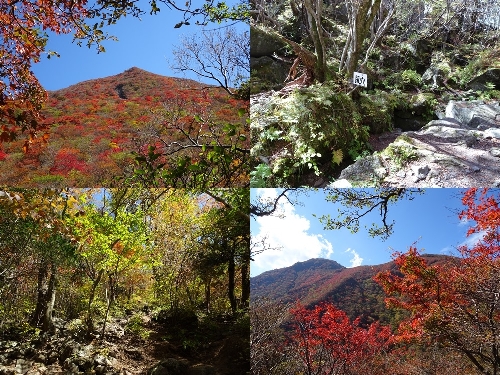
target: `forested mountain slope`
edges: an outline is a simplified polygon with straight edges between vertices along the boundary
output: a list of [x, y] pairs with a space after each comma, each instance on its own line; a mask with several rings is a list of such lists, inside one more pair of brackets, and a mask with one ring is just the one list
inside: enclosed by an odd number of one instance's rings
[[[247, 131], [246, 116], [247, 102], [230, 97], [223, 89], [186, 79], [159, 76], [135, 67], [114, 76], [86, 81], [60, 90], [49, 92], [49, 98], [43, 110], [45, 124], [49, 125], [45, 143], [39, 142], [32, 145], [25, 154], [22, 150], [23, 139], [1, 143], [0, 148], [0, 183], [26, 187], [63, 186], [103, 186], [118, 185], [124, 181], [115, 177], [132, 177], [135, 170], [142, 170], [144, 175], [144, 166], [148, 161], [151, 168], [167, 163], [161, 168], [174, 170], [177, 174], [175, 178], [166, 179], [164, 184], [185, 186], [202, 181], [207, 185], [239, 186], [249, 182], [245, 167], [245, 152], [231, 154], [234, 160], [221, 151], [209, 156], [211, 144], [228, 146], [237, 145], [243, 149], [248, 148], [245, 135]], [[136, 164], [138, 155], [143, 155], [142, 164]], [[207, 150], [202, 150], [202, 144], [207, 145]], [[224, 157], [223, 161], [215, 160]]]
[[[389, 270], [397, 270], [394, 262], [373, 266], [361, 266], [349, 268], [344, 267], [334, 261], [327, 259], [312, 259], [307, 261], [297, 263], [290, 267], [268, 271], [251, 278], [251, 297], [253, 301], [265, 297], [271, 301], [294, 304], [298, 301], [305, 306], [312, 307], [322, 302], [330, 302], [340, 309], [346, 312], [351, 319], [361, 316], [365, 319], [379, 321], [385, 324], [396, 323], [397, 317], [396, 312], [387, 310], [384, 300], [385, 295], [381, 287], [372, 278], [379, 273]], [[450, 257], [430, 254], [423, 256], [429, 265], [443, 263]]]

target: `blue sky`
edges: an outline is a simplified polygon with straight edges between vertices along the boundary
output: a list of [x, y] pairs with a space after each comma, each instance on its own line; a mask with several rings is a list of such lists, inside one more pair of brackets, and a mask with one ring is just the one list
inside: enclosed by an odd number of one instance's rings
[[[174, 46], [180, 46], [180, 39], [182, 35], [199, 33], [202, 27], [192, 24], [175, 29], [174, 25], [183, 20], [183, 13], [173, 10], [169, 10], [164, 4], [157, 2], [161, 11], [155, 15], [150, 15], [149, 11], [141, 17], [142, 21], [131, 16], [121, 19], [114, 25], [106, 27], [104, 31], [118, 38], [117, 42], [111, 40], [103, 42], [106, 52], [98, 54], [94, 47], [89, 48], [83, 43], [81, 47], [72, 42], [73, 38], [72, 34], [60, 35], [49, 33], [49, 39], [46, 50], [56, 51], [60, 54], [60, 58], [54, 57], [48, 59], [43, 55], [39, 63], [33, 65], [33, 71], [44, 88], [48, 90], [57, 90], [85, 80], [105, 77], [118, 74], [134, 66], [157, 74], [184, 78], [185, 76], [170, 69], [170, 65], [173, 61], [171, 54]], [[138, 2], [144, 10], [149, 10], [149, 5], [147, 1], [142, 0]], [[220, 26], [214, 23], [205, 27], [209, 30]], [[194, 6], [205, 1], [199, 0], [193, 0]], [[238, 28], [249, 28], [245, 24], [239, 23]], [[197, 79], [195, 75], [191, 74], [186, 78]], [[226, 1], [227, 4], [234, 4], [238, 1]], [[212, 80], [205, 82], [215, 84]]]
[[[251, 277], [271, 269], [286, 267], [298, 262], [313, 258], [326, 258], [334, 260], [346, 267], [361, 265], [374, 265], [391, 261], [392, 251], [405, 251], [413, 244], [427, 254], [456, 254], [456, 246], [477, 240], [477, 236], [466, 238], [468, 224], [459, 220], [457, 212], [463, 208], [461, 201], [461, 189], [427, 189], [424, 194], [415, 196], [413, 201], [400, 201], [389, 208], [388, 221], [395, 220], [394, 234], [386, 240], [370, 237], [364, 226], [370, 227], [373, 221], [380, 220], [378, 213], [366, 217], [361, 223], [361, 228], [355, 235], [344, 229], [326, 232], [317, 218], [313, 217], [313, 212], [319, 216], [327, 213], [336, 218], [338, 207], [325, 201], [325, 193], [321, 190], [300, 195], [299, 200], [304, 204], [293, 206], [287, 203], [282, 206], [285, 218], [274, 217], [251, 218], [251, 231], [253, 240], [267, 234], [267, 243], [274, 247], [281, 247], [281, 250], [267, 250], [255, 256], [251, 266]], [[277, 189], [251, 189], [251, 200], [261, 194], [268, 196], [276, 195]]]

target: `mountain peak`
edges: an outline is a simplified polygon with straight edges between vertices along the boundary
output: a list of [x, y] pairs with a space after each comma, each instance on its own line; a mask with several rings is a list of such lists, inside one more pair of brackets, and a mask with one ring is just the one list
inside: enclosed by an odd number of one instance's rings
[[315, 270], [313, 269], [331, 270], [343, 269], [346, 268], [335, 261], [329, 259], [321, 258], [314, 258], [302, 262], [298, 262], [291, 266], [291, 270], [292, 269], [297, 272], [304, 270]]

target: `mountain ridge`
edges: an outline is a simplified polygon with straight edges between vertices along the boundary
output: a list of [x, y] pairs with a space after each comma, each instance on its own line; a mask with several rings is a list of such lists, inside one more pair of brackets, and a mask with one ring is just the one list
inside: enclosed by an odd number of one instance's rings
[[[274, 302], [285, 303], [294, 303], [298, 301], [308, 307], [312, 307], [323, 301], [330, 302], [347, 313], [350, 318], [362, 317], [362, 321], [367, 323], [379, 319], [383, 324], [394, 323], [398, 318], [398, 313], [385, 308], [385, 295], [380, 286], [372, 279], [377, 273], [387, 271], [397, 271], [396, 265], [393, 261], [377, 265], [363, 265], [355, 267], [347, 268], [332, 260], [319, 258], [315, 258], [283, 268], [267, 271], [250, 279], [251, 287], [251, 299], [266, 298]], [[422, 257], [430, 264], [442, 263], [450, 259], [450, 256], [434, 254], [426, 254]]]

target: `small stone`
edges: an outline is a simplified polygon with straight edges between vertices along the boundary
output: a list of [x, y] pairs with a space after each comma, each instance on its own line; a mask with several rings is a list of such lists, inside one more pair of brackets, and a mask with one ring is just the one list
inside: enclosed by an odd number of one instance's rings
[[423, 167], [419, 167], [414, 171], [416, 176], [414, 181], [417, 182], [426, 179], [426, 178], [430, 171], [430, 169], [428, 165], [427, 165]]

